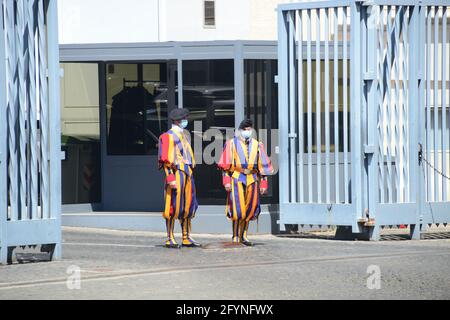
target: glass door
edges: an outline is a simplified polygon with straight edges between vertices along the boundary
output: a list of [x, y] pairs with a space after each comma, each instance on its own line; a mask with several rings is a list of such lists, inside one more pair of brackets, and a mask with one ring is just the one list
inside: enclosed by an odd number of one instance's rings
[[[216, 167], [222, 151], [226, 133], [233, 133], [235, 123], [234, 60], [189, 60], [183, 62], [183, 106], [190, 110], [190, 121], [188, 129], [191, 133], [194, 148], [198, 164], [195, 171], [195, 177], [198, 202], [203, 205], [214, 204], [225, 204], [226, 194], [223, 188], [221, 172]], [[216, 136], [208, 134], [207, 129], [214, 129], [220, 136], [220, 141], [215, 143]]]
[[116, 211], [161, 211], [163, 206], [163, 174], [158, 169], [157, 157], [159, 136], [169, 128], [168, 113], [175, 106], [176, 78], [176, 64], [171, 61], [152, 61], [135, 63], [106, 63], [105, 68], [106, 83], [105, 92], [105, 126], [104, 183], [103, 204], [104, 210]]

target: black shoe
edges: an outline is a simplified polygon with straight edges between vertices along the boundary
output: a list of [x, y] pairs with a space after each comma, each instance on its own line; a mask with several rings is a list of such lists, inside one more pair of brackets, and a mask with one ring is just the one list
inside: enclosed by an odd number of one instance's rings
[[174, 249], [178, 249], [182, 247], [178, 244], [165, 244], [165, 247], [167, 248]]
[[247, 240], [242, 240], [241, 243], [246, 246], [252, 246], [255, 245], [251, 242]]

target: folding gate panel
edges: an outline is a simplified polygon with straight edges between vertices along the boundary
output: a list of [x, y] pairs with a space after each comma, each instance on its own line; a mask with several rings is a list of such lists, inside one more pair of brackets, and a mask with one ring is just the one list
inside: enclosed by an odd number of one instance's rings
[[13, 248], [18, 246], [35, 245], [46, 245], [40, 250], [53, 252], [58, 259], [60, 255], [61, 232], [60, 227], [60, 162], [61, 158], [60, 143], [59, 74], [59, 57], [56, 1], [34, 0], [1, 0], [0, 35], [1, 64], [0, 111], [1, 145], [0, 170], [0, 263], [5, 263]]
[[281, 223], [293, 223], [330, 225], [335, 224], [352, 225], [356, 214], [354, 199], [357, 180], [360, 174], [354, 172], [354, 166], [358, 161], [351, 161], [354, 147], [358, 148], [359, 122], [355, 123], [355, 114], [352, 109], [350, 94], [350, 45], [351, 33], [349, 28], [350, 22], [350, 4], [343, 2], [317, 2], [285, 5], [279, 11], [279, 82], [280, 89], [279, 100], [280, 154], [280, 186], [289, 192], [280, 192]]
[[450, 141], [450, 120], [449, 116], [450, 110], [450, 18], [450, 8], [449, 3], [430, 1], [422, 6], [421, 18], [423, 46], [422, 60], [423, 72], [423, 81], [422, 85], [423, 95], [420, 100], [423, 119], [422, 153], [423, 167], [420, 173], [421, 177], [425, 182], [424, 190], [423, 223], [448, 223], [450, 219]]
[[[370, 115], [368, 135], [369, 144], [376, 140], [376, 167], [369, 164], [369, 191], [369, 205], [379, 225], [388, 225], [409, 224], [413, 226], [434, 223], [445, 223], [450, 220], [449, 199], [448, 191], [449, 183], [449, 134], [448, 130], [449, 114], [448, 80], [450, 51], [447, 36], [449, 26], [448, 19], [449, 13], [448, 6], [441, 1], [423, 1], [421, 5], [402, 2], [398, 5], [391, 1], [376, 1], [368, 12], [367, 47], [369, 60], [375, 61], [376, 70], [368, 70], [367, 74], [376, 73], [374, 85], [367, 83], [366, 105], [373, 118], [377, 118], [377, 127], [371, 126]], [[372, 188], [378, 181], [378, 193]], [[376, 48], [372, 48], [376, 38]], [[369, 62], [368, 69], [374, 65]]]
[[450, 42], [449, 29], [450, 11], [448, 2], [439, 0], [399, 1], [375, 0], [366, 2], [352, 1], [324, 1], [279, 5], [279, 61], [280, 185], [288, 192], [280, 192], [280, 223], [352, 225], [353, 231], [368, 232], [375, 240], [379, 235], [379, 226], [406, 224], [411, 226], [411, 234], [415, 239], [421, 235], [418, 226], [434, 223], [448, 223], [450, 219], [450, 91]]
[[418, 120], [419, 110], [417, 65], [419, 56], [418, 15], [419, 8], [415, 6], [390, 6], [379, 5], [369, 8], [367, 14], [367, 65], [365, 81], [367, 93], [363, 102], [363, 107], [368, 109], [368, 146], [372, 148], [371, 152], [368, 156], [369, 178], [369, 215], [376, 220], [378, 225], [397, 224], [416, 224], [418, 209], [417, 197], [418, 173]]

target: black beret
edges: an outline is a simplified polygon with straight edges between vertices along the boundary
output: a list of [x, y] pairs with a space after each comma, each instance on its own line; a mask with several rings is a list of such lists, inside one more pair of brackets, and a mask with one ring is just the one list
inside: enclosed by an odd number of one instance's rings
[[253, 121], [250, 119], [246, 119], [244, 120], [240, 123], [239, 128], [240, 130], [248, 127], [253, 127]]
[[187, 109], [181, 108], [176, 108], [171, 111], [169, 115], [169, 118], [174, 121], [178, 121], [183, 119], [187, 117], [189, 114], [189, 110]]

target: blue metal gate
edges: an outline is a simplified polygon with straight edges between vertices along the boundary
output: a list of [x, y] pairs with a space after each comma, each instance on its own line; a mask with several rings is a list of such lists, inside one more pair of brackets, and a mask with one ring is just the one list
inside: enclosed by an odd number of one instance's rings
[[289, 192], [280, 193], [280, 223], [351, 226], [354, 233], [364, 233], [372, 239], [379, 239], [380, 227], [404, 224], [410, 226], [411, 236], [418, 239], [423, 226], [434, 223], [446, 223], [450, 220], [449, 185], [449, 110], [449, 39], [447, 35], [449, 10], [447, 1], [397, 1], [375, 0], [366, 2], [349, 0], [345, 1], [322, 1], [280, 5], [278, 10], [279, 34], [280, 185], [288, 188]]
[[41, 251], [50, 252], [54, 258], [61, 258], [61, 228], [60, 209], [61, 203], [60, 168], [61, 152], [60, 148], [59, 63], [57, 14], [57, 0], [1, 0], [0, 5], [1, 10], [0, 21], [0, 179], [0, 263], [6, 263], [10, 258], [15, 247], [41, 245]]

